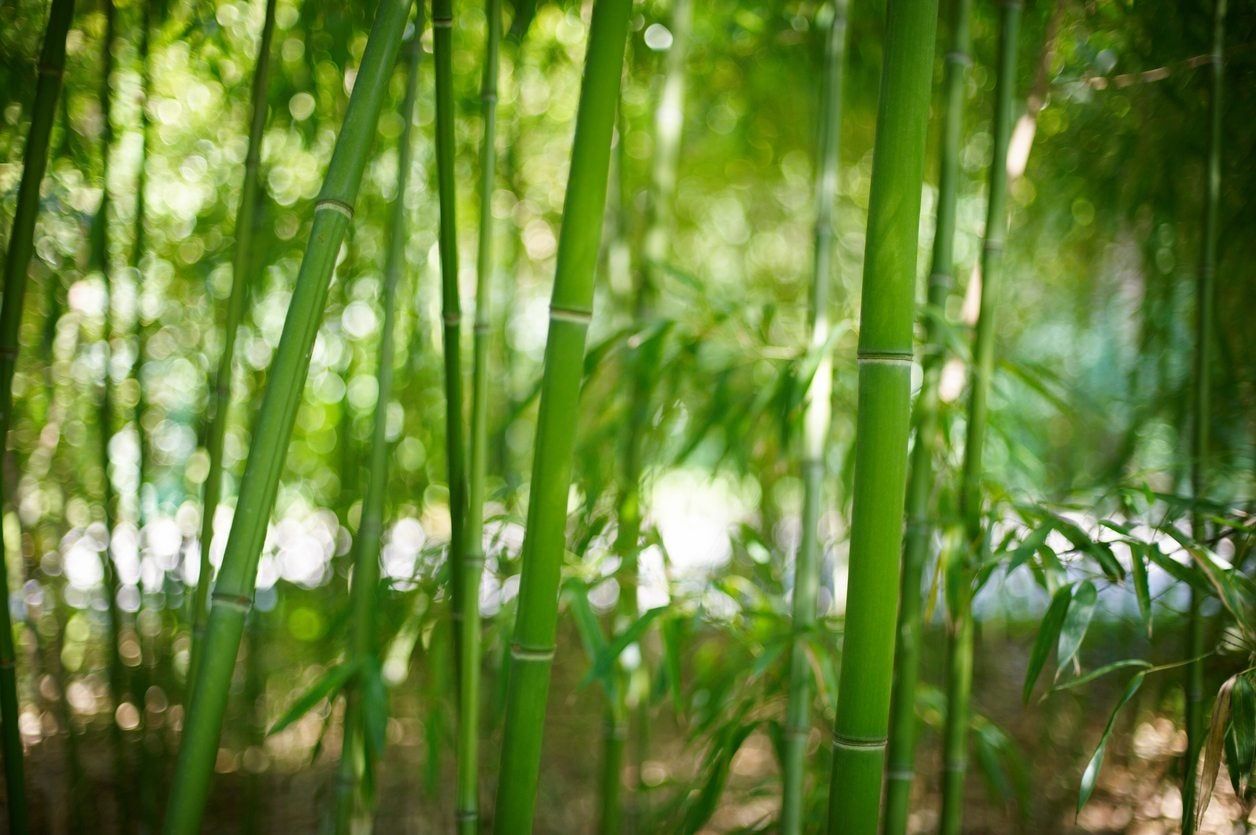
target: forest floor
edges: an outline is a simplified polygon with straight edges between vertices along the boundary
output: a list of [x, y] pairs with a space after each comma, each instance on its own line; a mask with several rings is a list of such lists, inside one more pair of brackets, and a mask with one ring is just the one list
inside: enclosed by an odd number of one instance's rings
[[[974, 690], [977, 712], [1009, 733], [1021, 751], [1020, 765], [1006, 769], [1023, 802], [1005, 802], [987, 778], [974, 753], [968, 784], [966, 833], [1168, 833], [1178, 831], [1181, 802], [1175, 779], [1186, 740], [1173, 721], [1182, 700], [1174, 672], [1150, 680], [1118, 720], [1095, 794], [1081, 814], [1076, 813], [1077, 784], [1128, 677], [1119, 671], [1085, 688], [1060, 692], [1024, 707], [1019, 697], [1032, 629], [1007, 634], [988, 629], [981, 639]], [[206, 818], [206, 832], [313, 833], [325, 831], [329, 819], [336, 752], [332, 736], [311, 764], [309, 751], [325, 723], [316, 713], [295, 728], [304, 750], [294, 757], [277, 754], [236, 756], [224, 747]], [[586, 661], [569, 635], [551, 692], [536, 829], [538, 833], [592, 833], [597, 816], [596, 796], [603, 714], [597, 686], [580, 686]], [[449, 831], [453, 817], [451, 745], [437, 743], [437, 761], [427, 755], [432, 737], [424, 733], [417, 699], [395, 696], [385, 763], [379, 771], [377, 833], [437, 833]], [[770, 739], [758, 731], [750, 736], [735, 758], [718, 808], [703, 833], [768, 831], [776, 809], [779, 777]], [[649, 808], [637, 832], [669, 832], [678, 828], [667, 812], [699, 769], [702, 746], [685, 745], [681, 729], [668, 719], [650, 728], [650, 752], [641, 769], [651, 787], [643, 799]], [[30, 747], [28, 781], [35, 832], [70, 832], [63, 734]], [[78, 740], [87, 772], [83, 797], [89, 805], [90, 833], [119, 832], [109, 736], [100, 722]], [[936, 830], [940, 765], [936, 711], [926, 708], [912, 823], [914, 833]], [[1243, 833], [1239, 809], [1223, 771], [1203, 832]], [[1114, 628], [1108, 642], [1111, 658], [1089, 659], [1094, 665], [1139, 653], [1125, 628]], [[489, 736], [483, 744], [484, 802], [491, 801], [499, 736]], [[943, 656], [942, 635], [932, 634], [925, 655], [925, 679], [936, 682]], [[165, 793], [132, 783], [122, 794], [138, 810], [144, 799]], [[161, 757], [166, 764], [156, 782], [164, 788], [169, 778], [169, 757]], [[1175, 638], [1168, 632], [1156, 636], [1161, 647]], [[824, 740], [818, 730], [813, 741], [818, 751]], [[446, 723], [453, 713], [446, 705], [441, 712]], [[635, 784], [634, 769], [625, 776]]]

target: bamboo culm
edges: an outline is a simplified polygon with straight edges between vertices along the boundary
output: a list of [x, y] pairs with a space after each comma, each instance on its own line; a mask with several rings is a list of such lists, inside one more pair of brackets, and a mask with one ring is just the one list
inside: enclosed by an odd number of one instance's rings
[[943, 87], [944, 111], [939, 155], [938, 206], [927, 295], [921, 387], [914, 410], [915, 438], [911, 456], [906, 509], [907, 519], [900, 594], [900, 607], [886, 774], [885, 835], [905, 835], [907, 828], [917, 734], [915, 705], [922, 637], [922, 581], [933, 535], [930, 517], [935, 481], [933, 467], [938, 432], [939, 380], [943, 357], [945, 303], [953, 285], [955, 227], [965, 79], [971, 62], [969, 27], [971, 0], [952, 0], [948, 49], [946, 54]]
[[829, 432], [832, 372], [828, 302], [833, 275], [833, 206], [838, 192], [842, 73], [845, 57], [847, 1], [838, 0], [828, 9], [832, 17], [827, 34], [821, 90], [820, 124], [816, 173], [816, 208], [813, 247], [809, 352], [823, 352], [808, 387], [804, 408], [802, 448], [803, 502], [801, 539], [795, 565], [792, 597], [793, 643], [790, 650], [789, 687], [785, 726], [781, 828], [783, 835], [797, 835], [803, 830], [807, 743], [811, 730], [812, 675], [807, 646], [815, 628], [820, 556], [820, 521], [826, 473], [825, 454]]
[[[662, 85], [654, 116], [654, 151], [652, 155], [642, 262], [635, 272], [636, 282], [633, 316], [639, 332], [645, 329], [653, 311], [662, 264], [667, 256], [672, 202], [684, 117], [685, 91], [685, 66], [692, 23], [692, 0], [674, 0], [670, 24], [672, 42], [666, 55]], [[611, 629], [626, 629], [638, 615], [638, 566], [643, 517], [644, 440], [650, 421], [654, 370], [659, 360], [657, 340], [630, 343], [626, 363], [631, 379], [629, 388], [631, 403], [620, 466], [621, 491], [617, 505], [618, 528], [614, 547], [620, 563], [616, 576], [620, 590]], [[634, 699], [627, 670], [617, 662], [614, 689], [609, 693], [604, 725], [600, 788], [599, 831], [606, 835], [617, 835], [623, 827], [623, 769]], [[618, 212], [618, 241], [622, 244], [631, 201], [624, 186], [623, 121], [621, 113], [616, 158]], [[626, 243], [620, 253], [612, 255], [627, 264]], [[636, 709], [643, 714], [649, 708], [641, 703]]]
[[[74, 0], [53, 0], [39, 58], [37, 77], [13, 224], [5, 257], [3, 295], [0, 305], [0, 466], [6, 457], [8, 432], [12, 422], [13, 402], [12, 385], [20, 342], [20, 329], [30, 265], [34, 252], [34, 231], [39, 209], [40, 191], [47, 167], [51, 135], [57, 112], [57, 104], [63, 85], [67, 35], [73, 18]], [[10, 832], [23, 833], [29, 829], [24, 774], [24, 756], [18, 722], [19, 705], [16, 682], [16, 651], [9, 605], [0, 605], [0, 748], [3, 752]], [[7, 600], [10, 589], [4, 538], [0, 535], [0, 590]], [[4, 487], [10, 482], [0, 476], [0, 519], [4, 512]]]
[[315, 204], [313, 223], [280, 340], [269, 371], [235, 512], [204, 633], [204, 648], [191, 695], [164, 828], [172, 835], [199, 831], [211, 779], [234, 666], [248, 612], [252, 606], [258, 562], [310, 362], [310, 354], [324, 312], [330, 280], [342, 242], [352, 222], [354, 206], [411, 5], [411, 0], [381, 0], [320, 194]]
[[873, 835], [878, 829], [895, 637], [910, 408], [915, 265], [937, 12], [935, 0], [888, 0], [886, 39], [873, 160], [860, 318], [858, 395], [847, 613], [835, 725], [828, 821], [828, 832]]
[[[1224, 89], [1224, 41], [1227, 0], [1215, 0], [1212, 44], [1209, 139], [1199, 275], [1196, 290], [1196, 341], [1194, 361], [1193, 420], [1191, 443], [1191, 495], [1198, 501], [1207, 497], [1211, 424], [1211, 385], [1218, 223], [1220, 204], [1223, 93]], [[1196, 829], [1195, 807], [1198, 799], [1198, 760], [1208, 732], [1204, 720], [1204, 673], [1202, 660], [1206, 644], [1205, 628], [1200, 609], [1206, 596], [1192, 588], [1187, 623], [1187, 657], [1194, 659], [1187, 667], [1185, 677], [1187, 747], [1183, 778], [1183, 835], [1193, 835]], [[1192, 514], [1192, 535], [1196, 541], [1207, 541], [1207, 523], [1202, 513], [1197, 511]]]
[[461, 355], [461, 312], [458, 279], [456, 212], [455, 150], [452, 53], [453, 0], [432, 0], [432, 13], [436, 114], [436, 159], [440, 216], [438, 238], [441, 271], [444, 374], [446, 401], [446, 459], [451, 531], [447, 564], [450, 581], [456, 675], [459, 690], [462, 685], [461, 650], [464, 601], [467, 493], [466, 460], [463, 419], [463, 389]]
[[479, 705], [481, 658], [481, 626], [479, 596], [484, 564], [484, 509], [488, 451], [489, 349], [491, 326], [491, 281], [493, 273], [493, 233], [492, 202], [496, 165], [496, 111], [501, 33], [501, 0], [486, 0], [487, 32], [481, 93], [482, 137], [480, 156], [479, 215], [471, 406], [469, 491], [464, 545], [462, 555], [463, 601], [459, 648], [461, 678], [457, 740], [457, 832], [472, 835], [479, 831], [478, 749]]
[[949, 623], [946, 680], [947, 708], [943, 736], [944, 761], [940, 831], [946, 835], [957, 835], [961, 831], [967, 759], [974, 644], [972, 606], [976, 567], [985, 548], [982, 490], [984, 440], [988, 421], [988, 402], [994, 363], [996, 297], [1002, 276], [1004, 244], [1007, 232], [1007, 156], [1014, 119], [1013, 109], [1018, 38], [1021, 9], [1021, 0], [1003, 0], [1000, 10], [992, 158], [990, 164], [985, 238], [981, 254], [981, 279], [979, 312], [974, 335], [973, 361], [964, 458], [958, 505], [964, 530], [964, 552], [956, 557], [961, 561], [948, 578]]
[[210, 396], [210, 410], [206, 446], [210, 466], [204, 487], [199, 545], [199, 574], [192, 601], [193, 638], [188, 678], [189, 683], [195, 680], [207, 612], [212, 569], [210, 561], [215, 513], [221, 499], [223, 472], [223, 454], [230, 404], [236, 340], [245, 312], [249, 286], [247, 279], [252, 262], [252, 248], [255, 232], [257, 203], [262, 189], [259, 172], [262, 138], [267, 116], [267, 94], [271, 62], [270, 55], [275, 25], [276, 0], [267, 0], [251, 90], [251, 113], [240, 203], [237, 210], [232, 268], [232, 281], [223, 333], [223, 344]]
[[413, 158], [412, 131], [417, 99], [423, 12], [419, 4], [414, 33], [405, 46], [403, 56], [408, 84], [401, 109], [404, 127], [399, 138], [397, 189], [390, 208], [388, 245], [381, 296], [383, 310], [377, 373], [377, 397], [373, 419], [368, 475], [355, 548], [351, 588], [352, 608], [349, 656], [358, 671], [347, 686], [340, 768], [337, 783], [337, 831], [339, 835], [370, 828], [372, 794], [365, 788], [373, 785], [373, 769], [381, 753], [381, 740], [370, 737], [362, 696], [366, 676], [378, 675], [378, 653], [375, 611], [379, 601], [380, 563], [384, 504], [388, 481], [390, 447], [387, 436], [388, 409], [392, 400], [395, 348], [396, 299], [404, 270], [407, 229], [405, 200]]
[[549, 327], [544, 360], [518, 608], [509, 659], [504, 739], [495, 813], [499, 831], [525, 835], [532, 830], [540, 763], [542, 732], [556, 635], [558, 590], [565, 545], [565, 523], [586, 336], [592, 316], [594, 277], [607, 192], [611, 143], [631, 7], [631, 0], [594, 0], [558, 249]]

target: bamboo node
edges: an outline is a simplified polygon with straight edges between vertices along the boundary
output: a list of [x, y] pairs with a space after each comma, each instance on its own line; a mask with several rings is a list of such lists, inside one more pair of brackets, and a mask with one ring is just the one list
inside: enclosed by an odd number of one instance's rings
[[59, 66], [51, 65], [45, 65], [41, 64], [38, 68], [38, 75], [49, 77], [60, 78], [64, 76], [64, 68]]
[[453, 17], [432, 17], [432, 24], [434, 28], [452, 28], [453, 22]]
[[896, 768], [887, 770], [886, 775], [888, 780], [902, 782], [911, 782], [914, 778], [914, 770], [907, 768]]
[[965, 52], [953, 50], [947, 52], [945, 56], [945, 60], [950, 63], [962, 66], [971, 66], [972, 62], [971, 56]]
[[324, 198], [317, 201], [315, 208], [315, 212], [322, 210], [329, 210], [340, 214], [352, 221], [354, 217], [354, 208], [345, 202], [329, 198]]
[[449, 327], [458, 326], [461, 324], [461, 312], [447, 312], [442, 315], [442, 320], [445, 325]]
[[474, 809], [460, 809], [456, 811], [456, 819], [459, 821], [475, 821], [479, 819], [478, 811]]
[[252, 600], [249, 596], [218, 592], [215, 592], [212, 596], [213, 606], [222, 606], [247, 613], [251, 608], [252, 604]]
[[592, 312], [589, 311], [566, 308], [551, 305], [550, 312], [550, 317], [551, 321], [563, 321], [586, 326], [590, 324], [592, 320]]
[[888, 742], [887, 737], [881, 737], [872, 739], [866, 738], [847, 737], [839, 735], [835, 735], [833, 742], [833, 748], [842, 748], [850, 750], [875, 750], [885, 748]]
[[543, 662], [547, 663], [551, 661], [555, 655], [555, 651], [554, 647], [542, 648], [526, 647], [518, 643], [513, 643], [511, 647], [511, 655], [513, 659], [525, 662]]
[[913, 354], [909, 351], [904, 352], [886, 351], [859, 351], [858, 356], [858, 363], [902, 365], [910, 365], [913, 361]]

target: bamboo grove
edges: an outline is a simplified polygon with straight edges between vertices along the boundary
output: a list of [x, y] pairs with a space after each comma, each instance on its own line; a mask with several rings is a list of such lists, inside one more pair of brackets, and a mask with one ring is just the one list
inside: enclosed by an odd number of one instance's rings
[[1229, 832], [1256, 824], [1256, 346], [1250, 326], [1252, 220], [1256, 13], [1226, 0], [1152, 8], [1103, 0], [796, 0], [709, 5], [685, 0], [375, 0], [16, 0], [0, 5], [0, 223], [5, 256], [0, 315], [0, 613], [0, 741], [9, 832], [828, 832]]

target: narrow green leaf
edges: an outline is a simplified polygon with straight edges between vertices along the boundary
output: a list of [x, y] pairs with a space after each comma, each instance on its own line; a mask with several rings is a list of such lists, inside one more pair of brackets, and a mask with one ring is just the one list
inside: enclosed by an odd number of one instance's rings
[[609, 675], [615, 662], [626, 648], [641, 638], [655, 618], [667, 611], [667, 606], [661, 606], [647, 611], [631, 624], [621, 633], [604, 649], [599, 654], [593, 669], [585, 678], [586, 683], [592, 678]]
[[1028, 703], [1035, 684], [1046, 662], [1051, 650], [1056, 644], [1072, 599], [1072, 586], [1064, 586], [1056, 591], [1040, 625], [1038, 634], [1030, 654], [1022, 695], [1023, 701]]
[[1111, 713], [1099, 742], [1081, 778], [1077, 807], [1079, 813], [1092, 796], [1102, 764], [1107, 744], [1119, 712], [1133, 697], [1142, 685], [1146, 672], [1139, 672], [1132, 677], [1121, 697]]
[[267, 732], [268, 736], [279, 733], [308, 712], [316, 705], [340, 691], [344, 686], [357, 672], [358, 666], [357, 662], [345, 662], [331, 667], [297, 698], [288, 709], [271, 727]]
[[1074, 660], [1083, 642], [1097, 604], [1097, 590], [1091, 581], [1082, 581], [1074, 592], [1071, 605], [1062, 626], [1058, 644], [1057, 675]]
[[1256, 685], [1252, 685], [1251, 673], [1238, 677], [1231, 693], [1231, 730], [1234, 736], [1236, 761], [1234, 765], [1240, 773], [1245, 774], [1251, 770], [1256, 759]]
[[1138, 668], [1145, 670], [1151, 670], [1153, 666], [1150, 662], [1142, 659], [1126, 659], [1107, 664], [1088, 673], [1051, 688], [1053, 692], [1062, 691], [1082, 686], [1110, 673], [1121, 669]]

